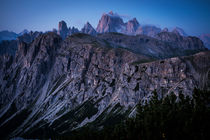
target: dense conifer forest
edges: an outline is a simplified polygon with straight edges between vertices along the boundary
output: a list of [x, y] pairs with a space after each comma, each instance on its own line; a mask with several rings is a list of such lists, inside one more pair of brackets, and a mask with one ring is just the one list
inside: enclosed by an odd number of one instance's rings
[[58, 136], [57, 138], [60, 139], [83, 140], [87, 139], [98, 140], [160, 140], [158, 139], [167, 140], [179, 140], [183, 139], [200, 140], [206, 140], [210, 138], [210, 92], [200, 90], [195, 88], [192, 98], [188, 96], [184, 96], [181, 92], [178, 97], [173, 93], [163, 98], [158, 98], [158, 93], [154, 90], [151, 100], [147, 102], [142, 103], [140, 102], [137, 107], [137, 112], [136, 117], [130, 118], [114, 126], [110, 126], [97, 131], [87, 127], [83, 128], [78, 131], [74, 131], [71, 135]]

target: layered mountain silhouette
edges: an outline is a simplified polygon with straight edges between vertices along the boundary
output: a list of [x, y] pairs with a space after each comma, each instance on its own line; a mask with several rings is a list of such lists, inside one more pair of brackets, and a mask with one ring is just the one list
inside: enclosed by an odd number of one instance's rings
[[192, 96], [192, 91], [196, 88], [206, 90], [210, 90], [210, 53], [199, 38], [186, 35], [183, 30], [176, 28], [171, 32], [166, 28], [162, 30], [154, 26], [147, 25], [142, 25], [135, 18], [125, 23], [119, 15], [110, 12], [107, 14], [103, 14], [96, 29], [96, 31], [88, 21], [84, 26], [81, 31], [74, 27], [68, 27], [64, 20], [58, 23], [58, 28], [50, 32], [43, 33], [37, 32], [25, 32], [11, 41], [2, 41], [0, 45], [0, 133], [1, 139], [9, 139], [14, 137], [37, 138], [49, 138], [51, 134], [60, 136], [68, 134], [75, 130], [85, 127], [100, 129], [107, 125], [112, 125], [135, 115], [136, 107], [140, 100], [145, 101], [149, 100], [154, 90], [158, 92], [159, 97], [166, 96], [173, 92], [178, 96], [181, 92], [182, 94]]

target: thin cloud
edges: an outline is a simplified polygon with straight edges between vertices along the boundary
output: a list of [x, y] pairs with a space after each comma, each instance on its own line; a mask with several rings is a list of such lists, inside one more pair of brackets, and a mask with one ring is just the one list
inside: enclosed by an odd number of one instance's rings
[[130, 15], [122, 14], [118, 15], [122, 18], [123, 18], [128, 20], [132, 18]]

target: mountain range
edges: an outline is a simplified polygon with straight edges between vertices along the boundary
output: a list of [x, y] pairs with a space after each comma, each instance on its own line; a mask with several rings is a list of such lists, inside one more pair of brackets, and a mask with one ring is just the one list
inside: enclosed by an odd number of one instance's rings
[[[65, 21], [60, 21], [58, 25], [58, 30], [55, 29], [52, 31], [57, 33], [64, 39], [69, 35], [75, 34], [78, 33], [84, 33], [89, 34], [94, 36], [101, 33], [115, 32], [130, 35], [144, 35], [156, 38], [156, 35], [161, 32], [171, 32], [166, 28], [162, 29], [157, 27], [153, 25], [141, 25], [135, 17], [127, 22], [124, 22], [122, 18], [116, 13], [114, 13], [111, 11], [108, 13], [104, 13], [99, 21], [99, 22], [96, 29], [94, 29], [92, 25], [88, 22], [84, 25], [84, 27], [80, 30], [74, 27], [67, 27], [67, 25]], [[18, 36], [19, 37], [30, 32], [26, 29], [24, 30], [18, 34], [17, 34], [13, 32], [5, 31], [1, 31], [0, 34], [0, 42], [4, 40], [16, 40]], [[210, 49], [210, 35], [208, 34], [204, 34], [199, 36], [198, 36], [204, 43], [205, 46]], [[177, 34], [179, 34], [182, 36], [186, 37], [188, 36], [183, 29], [179, 28], [180, 27], [176, 27], [170, 31]]]
[[125, 23], [122, 20], [119, 15], [110, 12], [107, 14], [103, 14], [95, 31], [88, 21], [80, 31], [74, 27], [68, 27], [64, 21], [59, 22], [58, 26], [58, 30], [44, 33], [36, 32], [27, 32], [17, 37], [17, 39], [12, 41], [3, 41], [0, 45], [0, 133], [1, 139], [7, 139], [15, 137], [34, 138], [48, 138], [52, 133], [56, 135], [66, 135], [77, 129], [87, 126], [93, 129], [101, 129], [108, 125], [116, 124], [129, 117], [135, 116], [136, 110], [136, 106], [140, 100], [148, 101], [154, 90], [157, 91], [159, 97], [168, 95], [172, 92], [177, 96], [181, 93], [192, 96], [192, 91], [196, 88], [206, 90], [210, 90], [210, 53], [201, 40], [197, 37], [187, 36], [182, 29], [177, 28], [170, 32], [166, 28], [162, 30], [154, 26], [143, 26], [135, 18]]

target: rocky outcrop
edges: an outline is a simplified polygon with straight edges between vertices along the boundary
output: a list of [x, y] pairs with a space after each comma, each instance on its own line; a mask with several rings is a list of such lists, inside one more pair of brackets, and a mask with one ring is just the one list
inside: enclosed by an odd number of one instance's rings
[[30, 43], [37, 37], [41, 34], [43, 33], [39, 32], [33, 32], [31, 31], [30, 33], [26, 33], [21, 36], [17, 37], [16, 40], [10, 40], [12, 41], [6, 40], [1, 42], [0, 45], [0, 55], [4, 55], [5, 54], [15, 56], [16, 52], [18, 48], [18, 44], [24, 42], [29, 44]]
[[24, 29], [23, 31], [18, 34], [18, 36], [22, 36], [22, 35], [30, 33], [27, 29]]
[[200, 50], [204, 50], [206, 49], [203, 43], [199, 38], [195, 37], [188, 36], [188, 37], [181, 36], [180, 34], [172, 32], [162, 32], [158, 34], [157, 33], [156, 38], [160, 40], [168, 43], [176, 48], [179, 48], [183, 50], [196, 50], [194, 49]]
[[129, 35], [135, 35], [137, 30], [140, 25], [136, 18], [132, 18], [134, 19], [128, 21], [126, 24], [126, 29], [125, 33]]
[[128, 49], [133, 52], [138, 54], [142, 54], [154, 58], [159, 59], [172, 57], [177, 56], [181, 56], [188, 55], [201, 51], [205, 51], [206, 49], [201, 40], [195, 37], [183, 37], [179, 35], [173, 33], [167, 32], [161, 32], [155, 37], [157, 38], [153, 38], [143, 35], [131, 36], [120, 34], [114, 33], [110, 33], [98, 35], [98, 37], [105, 40], [114, 46]]
[[123, 29], [124, 27], [125, 26], [123, 21], [118, 14], [114, 14], [112, 11], [107, 14], [103, 14], [100, 20], [99, 21], [98, 25], [96, 29], [97, 32], [99, 33], [114, 32], [124, 32], [122, 31], [126, 29]]
[[154, 26], [147, 25], [145, 26], [141, 26], [137, 29], [136, 34], [139, 35], [139, 34], [142, 35], [146, 35], [151, 37], [155, 37], [155, 35], [161, 32], [161, 29]]
[[105, 40], [84, 34], [76, 34], [68, 37], [63, 41], [59, 36], [54, 33], [47, 33], [39, 36], [30, 44], [24, 43], [20, 44], [14, 61], [11, 61], [9, 57], [0, 58], [0, 82], [0, 133], [4, 139], [8, 133], [11, 136], [31, 136], [39, 134], [45, 129], [50, 130], [59, 134], [64, 134], [74, 129], [87, 125], [92, 125], [99, 128], [111, 121], [118, 116], [121, 118], [130, 114], [140, 99], [147, 99], [153, 90], [156, 90], [164, 95], [170, 94], [173, 91], [176, 95], [180, 92], [191, 95], [193, 88], [209, 89], [210, 59], [210, 52], [203, 52], [193, 56], [174, 58], [151, 62], [151, 58], [147, 56], [134, 53], [126, 49], [117, 47]]
[[71, 35], [76, 34], [81, 32], [77, 29], [78, 28], [73, 27], [71, 28], [69, 28], [68, 36], [69, 35]]
[[60, 35], [63, 40], [68, 36], [71, 35], [81, 32], [76, 28], [74, 27], [71, 28], [71, 27], [68, 28], [66, 23], [64, 22], [66, 21], [60, 21], [58, 25], [58, 33], [57, 31], [58, 35]]
[[64, 40], [67, 36], [69, 31], [67, 27], [67, 25], [65, 21], [60, 21], [58, 25], [58, 33]]
[[184, 30], [178, 27], [175, 27], [172, 31], [173, 33], [178, 34], [185, 37], [188, 36], [184, 31]]
[[36, 32], [38, 31], [32, 32], [32, 31], [28, 33], [24, 33], [21, 37], [20, 35], [17, 39], [19, 43], [20, 42], [30, 43], [41, 34], [43, 33], [41, 32]]
[[96, 35], [97, 33], [90, 23], [88, 21], [81, 30], [82, 33], [93, 35]]

